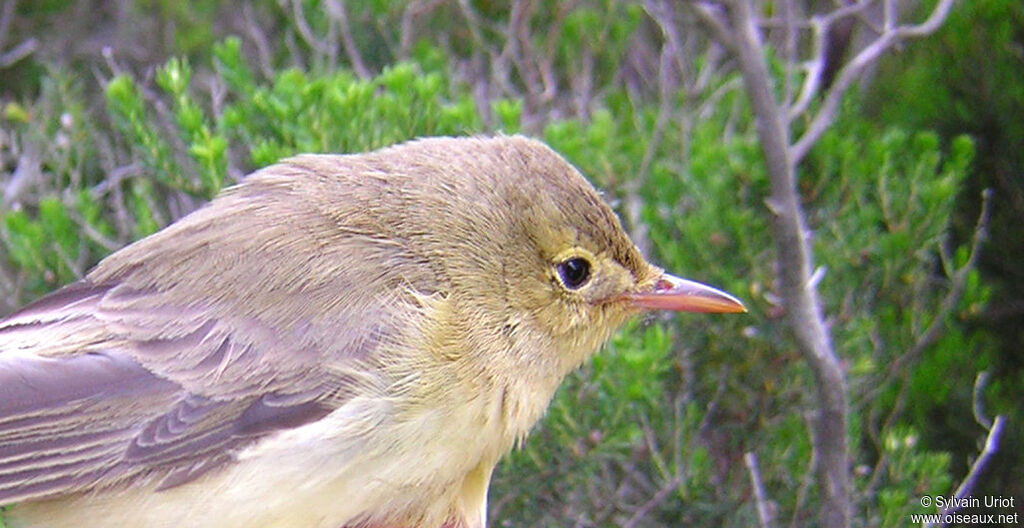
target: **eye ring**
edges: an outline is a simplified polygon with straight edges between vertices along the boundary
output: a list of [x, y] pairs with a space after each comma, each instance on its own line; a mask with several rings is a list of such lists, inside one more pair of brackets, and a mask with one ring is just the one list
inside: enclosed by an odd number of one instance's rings
[[591, 264], [587, 259], [580, 257], [573, 257], [560, 262], [556, 267], [559, 278], [563, 286], [570, 290], [575, 290], [585, 285], [591, 276]]

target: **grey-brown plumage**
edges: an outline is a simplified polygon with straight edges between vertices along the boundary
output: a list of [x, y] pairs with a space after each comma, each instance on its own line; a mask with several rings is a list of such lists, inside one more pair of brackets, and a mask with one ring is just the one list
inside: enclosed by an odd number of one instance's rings
[[[82, 280], [0, 321], [0, 504], [18, 504], [11, 513], [15, 526], [70, 526], [83, 517], [93, 526], [321, 527], [393, 525], [482, 527], [487, 483], [494, 464], [535, 423], [562, 377], [595, 350], [620, 323], [643, 307], [642, 299], [676, 287], [643, 259], [592, 187], [570, 166], [541, 143], [518, 137], [423, 140], [359, 156], [303, 155], [262, 170], [181, 221], [108, 257]], [[583, 287], [567, 288], [556, 267], [568, 257], [586, 258], [594, 270]]]

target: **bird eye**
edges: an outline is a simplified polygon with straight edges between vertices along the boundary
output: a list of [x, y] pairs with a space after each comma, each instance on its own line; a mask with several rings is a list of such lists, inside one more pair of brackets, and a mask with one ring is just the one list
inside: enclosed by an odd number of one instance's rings
[[557, 265], [557, 270], [563, 285], [569, 289], [575, 290], [584, 285], [590, 277], [590, 264], [585, 258], [575, 257], [565, 260]]

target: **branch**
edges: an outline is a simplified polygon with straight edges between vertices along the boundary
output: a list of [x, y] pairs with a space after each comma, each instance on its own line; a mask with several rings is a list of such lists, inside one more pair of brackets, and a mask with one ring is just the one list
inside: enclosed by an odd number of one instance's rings
[[416, 0], [408, 4], [403, 12], [401, 19], [401, 29], [399, 53], [399, 58], [403, 60], [407, 59], [412, 49], [416, 26], [416, 20], [420, 17], [431, 12], [438, 8], [445, 0]]
[[6, 43], [12, 21], [13, 22], [17, 0], [5, 0], [0, 7], [0, 49], [2, 49]]
[[896, 360], [890, 368], [890, 377], [905, 368], [919, 357], [926, 349], [937, 341], [945, 332], [945, 322], [947, 317], [954, 312], [960, 301], [966, 288], [968, 276], [975, 268], [981, 252], [981, 247], [988, 235], [988, 225], [990, 216], [992, 189], [987, 189], [982, 192], [982, 201], [981, 208], [972, 239], [972, 243], [967, 262], [957, 270], [952, 273], [950, 289], [943, 299], [938, 312], [929, 325], [915, 342], [911, 349]]
[[357, 45], [352, 35], [351, 28], [344, 3], [336, 0], [328, 0], [326, 3], [326, 10], [330, 18], [337, 22], [343, 46], [355, 73], [362, 79], [367, 79], [372, 76], [365, 64], [361, 56]]
[[39, 43], [35, 38], [30, 37], [7, 52], [0, 54], [0, 68], [5, 68], [29, 56], [37, 50]]
[[813, 37], [811, 59], [805, 63], [804, 67], [806, 71], [805, 78], [796, 101], [791, 105], [788, 111], [788, 119], [792, 121], [804, 113], [819, 91], [828, 53], [827, 44], [827, 35], [833, 24], [839, 20], [860, 13], [872, 4], [875, 0], [862, 0], [857, 3], [845, 6], [825, 15], [812, 17], [810, 21]]
[[974, 385], [972, 399], [973, 399], [972, 412], [976, 422], [987, 430], [991, 430], [993, 426], [992, 420], [988, 419], [985, 415], [983, 407], [983, 403], [982, 392], [989, 378], [989, 371], [982, 371], [977, 374]]
[[242, 19], [245, 30], [254, 44], [256, 49], [256, 58], [261, 72], [266, 79], [272, 79], [274, 75], [274, 69], [270, 45], [266, 34], [262, 28], [260, 23], [256, 18], [251, 3], [246, 2], [242, 4]]
[[[801, 477], [801, 482], [795, 499], [789, 526], [791, 528], [796, 528], [802, 512], [806, 499], [808, 491], [812, 484], [814, 471], [817, 466], [818, 457], [812, 442], [812, 450], [806, 468]], [[808, 435], [813, 441], [814, 433], [813, 423], [805, 417], [805, 421]]]
[[0, 193], [0, 206], [6, 208], [19, 201], [34, 186], [44, 179], [42, 173], [43, 159], [42, 146], [35, 140], [23, 140], [16, 167]]
[[707, 2], [698, 2], [694, 4], [694, 11], [698, 16], [706, 25], [716, 40], [732, 52], [735, 52], [736, 42], [730, 29], [720, 6]]
[[767, 67], [761, 35], [749, 0], [736, 0], [729, 3], [733, 47], [756, 119], [756, 128], [771, 186], [771, 195], [766, 201], [770, 210], [773, 236], [777, 250], [777, 267], [784, 306], [800, 352], [809, 365], [814, 376], [817, 395], [817, 406], [812, 443], [819, 456], [818, 479], [822, 490], [821, 525], [844, 528], [850, 525], [852, 509], [848, 444], [846, 383], [841, 365], [833, 349], [811, 273], [813, 268], [805, 216], [796, 187], [796, 158], [790, 155], [788, 121], [775, 97], [772, 79]]
[[334, 67], [337, 54], [336, 45], [330, 38], [325, 39], [321, 39], [316, 36], [306, 20], [303, 3], [299, 0], [291, 0], [292, 14], [291, 18], [299, 34], [303, 39], [315, 52], [327, 57], [329, 66]]
[[744, 455], [744, 461], [749, 473], [754, 493], [760, 528], [771, 528], [773, 519], [772, 508], [766, 499], [766, 495], [760, 474], [756, 454], [747, 451]]
[[39, 41], [34, 37], [30, 37], [24, 40], [7, 51], [2, 51], [7, 43], [7, 39], [10, 34], [10, 29], [15, 17], [17, 0], [5, 0], [0, 8], [0, 69], [6, 68], [34, 53], [39, 48]]
[[[969, 471], [957, 489], [954, 495], [955, 499], [962, 499], [970, 495], [976, 484], [981, 472], [994, 454], [999, 450], [999, 440], [1005, 421], [1005, 417], [999, 414], [995, 419], [987, 435], [984, 447], [978, 457], [971, 466]], [[954, 500], [950, 502], [955, 506], [940, 512], [944, 514], [951, 513], [960, 509], [962, 501]], [[922, 525], [927, 528], [936, 524], [929, 522]]]
[[[5, 262], [0, 262], [0, 316], [5, 316], [13, 310], [19, 305], [20, 289], [16, 287], [16, 283], [13, 272]], [[5, 243], [0, 232], [0, 247]]]
[[[110, 253], [122, 248], [123, 244], [106, 236], [87, 221], [76, 209], [68, 206], [67, 211], [72, 220], [78, 225], [85, 237], [101, 246]], [[76, 275], [82, 275], [82, 273], [76, 271]], [[85, 252], [80, 252], [80, 255], [85, 255]]]
[[[931, 322], [907, 352], [895, 359], [890, 365], [883, 379], [872, 384], [873, 388], [860, 397], [860, 402], [868, 402], [876, 398], [882, 391], [887, 389], [897, 376], [904, 376], [906, 371], [928, 347], [935, 343], [946, 331], [946, 320], [956, 309], [963, 295], [969, 274], [975, 268], [981, 251], [981, 247], [987, 237], [992, 191], [987, 188], [982, 194], [981, 210], [975, 227], [969, 256], [964, 265], [955, 270], [945, 263], [951, 259], [944, 256], [943, 263], [951, 282], [950, 286]], [[890, 408], [882, 425], [877, 428], [870, 426], [868, 432], [875, 444], [880, 449], [883, 432], [889, 430], [902, 412], [909, 383], [904, 377], [895, 402]], [[880, 484], [883, 467], [889, 462], [884, 455], [875, 464], [873, 476], [866, 489], [873, 490]], [[976, 419], [980, 416], [976, 407]], [[976, 397], [978, 389], [976, 382]]]
[[916, 25], [895, 27], [884, 32], [841, 69], [834, 84], [827, 92], [821, 107], [802, 136], [790, 149], [790, 155], [794, 163], [799, 163], [824, 132], [831, 126], [844, 94], [865, 69], [890, 48], [905, 39], [924, 36], [934, 32], [944, 21], [952, 7], [954, 0], [939, 0], [929, 17], [923, 23]]
[[683, 480], [680, 476], [676, 476], [659, 489], [644, 505], [639, 508], [629, 520], [622, 525], [623, 528], [633, 528], [639, 525], [649, 512], [663, 502], [682, 484]]
[[793, 0], [783, 0], [779, 3], [783, 18], [783, 39], [782, 50], [784, 58], [784, 69], [782, 106], [788, 106], [792, 100], [793, 69], [797, 62], [798, 52], [798, 34], [796, 16], [795, 17], [796, 7]]

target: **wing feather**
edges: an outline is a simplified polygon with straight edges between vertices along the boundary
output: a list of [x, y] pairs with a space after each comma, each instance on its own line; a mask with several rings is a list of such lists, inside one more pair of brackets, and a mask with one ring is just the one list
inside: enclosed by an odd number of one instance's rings
[[[230, 461], [230, 455], [261, 436], [323, 418], [339, 402], [328, 398], [332, 394], [324, 383], [297, 394], [252, 391], [243, 395], [200, 395], [185, 389], [186, 384], [156, 374], [124, 350], [114, 349], [77, 355], [52, 357], [15, 353], [0, 353], [0, 505], [110, 485], [141, 477], [162, 479], [162, 488], [180, 485]], [[190, 375], [223, 360], [216, 350], [231, 348], [230, 340], [225, 339], [209, 357], [183, 371], [186, 381], [195, 382]], [[180, 346], [196, 346], [202, 329], [215, 327], [211, 323], [181, 337]], [[162, 340], [157, 348], [173, 351], [170, 340]], [[0, 346], [4, 332], [0, 330]]]
[[[376, 375], [367, 368], [380, 342], [392, 338], [417, 305], [413, 292], [427, 296], [440, 288], [439, 280], [421, 256], [411, 255], [364, 202], [381, 193], [382, 179], [361, 179], [318, 158], [302, 159], [261, 172], [175, 224], [108, 257], [83, 280], [58, 291], [0, 321], [0, 505], [69, 494], [149, 479], [165, 488], [180, 485], [228, 463], [242, 448], [273, 432], [318, 420], [345, 402], [356, 386], [372, 386]], [[346, 207], [324, 208], [323, 182], [344, 178], [352, 192]]]

